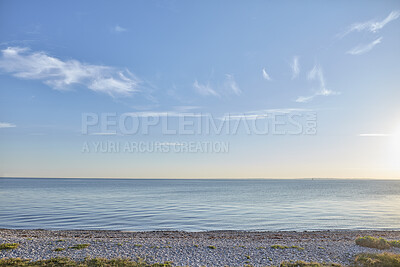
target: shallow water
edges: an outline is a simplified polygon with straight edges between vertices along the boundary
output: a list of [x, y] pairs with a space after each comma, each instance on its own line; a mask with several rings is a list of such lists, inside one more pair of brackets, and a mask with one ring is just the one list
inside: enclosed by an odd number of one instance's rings
[[280, 180], [276, 179], [260, 180], [156, 180], [134, 179], [130, 180], [116, 179], [27, 179], [0, 178], [0, 228], [81, 229], [104, 229], [141, 231], [146, 230], [182, 230], [191, 231], [214, 230], [296, 230], [347, 229], [393, 229], [400, 230], [400, 180]]

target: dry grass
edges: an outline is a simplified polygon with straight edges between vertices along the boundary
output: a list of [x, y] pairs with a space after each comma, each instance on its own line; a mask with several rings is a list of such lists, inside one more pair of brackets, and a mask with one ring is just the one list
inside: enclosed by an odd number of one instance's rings
[[400, 267], [400, 255], [398, 254], [387, 253], [384, 253], [380, 254], [361, 254], [356, 257], [354, 262], [354, 266], [361, 267]]

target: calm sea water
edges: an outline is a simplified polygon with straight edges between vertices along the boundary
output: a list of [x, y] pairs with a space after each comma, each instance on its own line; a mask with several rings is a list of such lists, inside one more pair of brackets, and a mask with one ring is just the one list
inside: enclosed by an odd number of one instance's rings
[[192, 231], [233, 229], [238, 230], [299, 230], [340, 229], [400, 229], [400, 181], [356, 180], [156, 180], [74, 179], [22, 179], [0, 178], [0, 228], [87, 229], [150, 230], [183, 230]]

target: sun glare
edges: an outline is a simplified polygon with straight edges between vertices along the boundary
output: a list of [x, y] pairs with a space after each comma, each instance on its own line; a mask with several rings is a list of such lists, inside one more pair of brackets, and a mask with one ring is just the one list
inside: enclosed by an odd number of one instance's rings
[[396, 170], [400, 170], [400, 125], [390, 138], [391, 139], [389, 144], [390, 146], [390, 157], [388, 161], [389, 163], [389, 167], [392, 169]]

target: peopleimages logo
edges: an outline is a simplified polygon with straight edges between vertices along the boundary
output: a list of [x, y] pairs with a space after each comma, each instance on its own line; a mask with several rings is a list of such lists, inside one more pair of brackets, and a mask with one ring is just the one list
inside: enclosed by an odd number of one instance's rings
[[127, 113], [118, 114], [116, 113], [82, 113], [82, 126], [81, 130], [83, 135], [121, 135], [127, 136], [132, 135], [146, 135], [159, 134], [167, 136], [188, 136], [193, 135], [206, 136], [235, 135], [239, 134], [256, 135], [313, 135], [317, 134], [317, 114], [313, 111], [294, 111], [287, 112], [267, 112], [260, 114], [244, 113], [240, 114], [236, 113], [231, 113], [220, 116], [214, 116], [209, 113], [191, 113], [157, 112]]
[[[208, 113], [145, 112], [139, 113], [124, 113], [120, 114], [114, 113], [82, 113], [82, 135], [103, 136], [100, 140], [83, 142], [82, 153], [228, 153], [231, 146], [223, 137], [237, 135], [315, 135], [317, 131], [317, 113], [309, 111], [296, 111], [284, 112], [274, 111], [259, 113], [226, 114], [222, 116], [214, 116]], [[146, 141], [146, 136], [152, 138], [162, 138], [173, 139], [177, 141]], [[109, 138], [104, 140], [104, 136]]]

